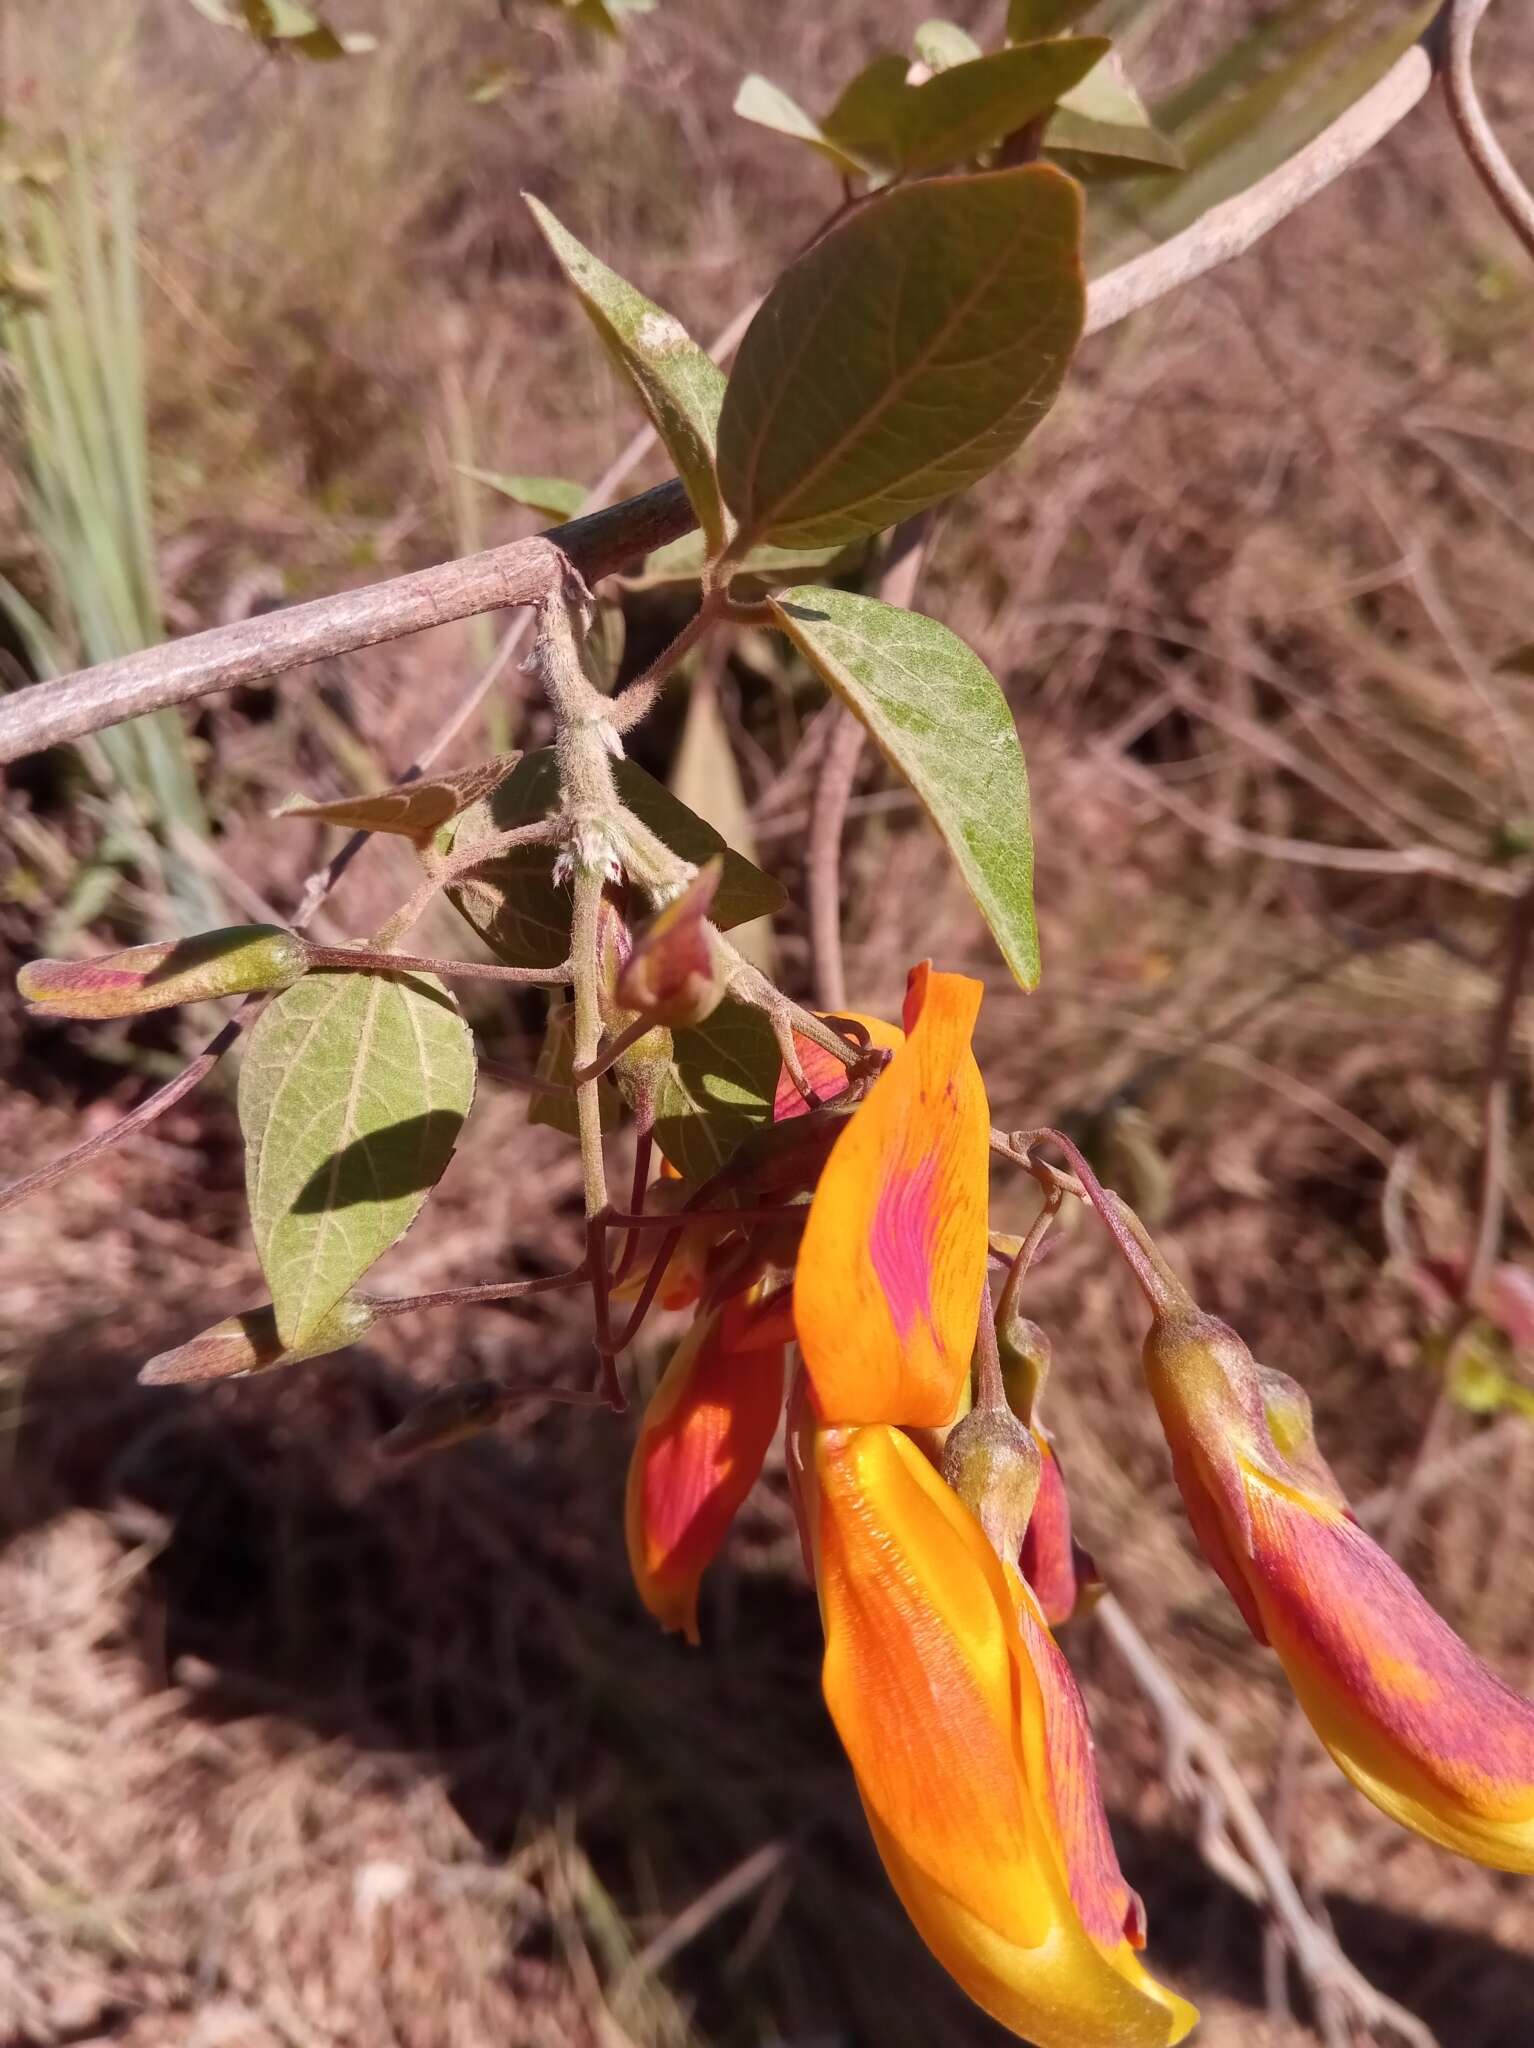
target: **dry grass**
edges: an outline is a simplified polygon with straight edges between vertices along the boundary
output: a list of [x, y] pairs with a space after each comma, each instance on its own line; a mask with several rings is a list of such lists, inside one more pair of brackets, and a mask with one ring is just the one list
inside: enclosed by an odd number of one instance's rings
[[[8, 1224], [0, 1249], [5, 1549], [0, 1559], [0, 2045], [116, 2041], [142, 2048], [982, 2042], [997, 2038], [929, 1965], [884, 1891], [815, 1693], [816, 1631], [779, 1485], [764, 1486], [709, 1597], [701, 1657], [653, 1636], [626, 1586], [618, 1525], [625, 1432], [550, 1410], [375, 1487], [369, 1449], [423, 1381], [584, 1370], [581, 1312], [562, 1300], [393, 1327], [367, 1352], [199, 1398], [137, 1391], [137, 1361], [256, 1295], [231, 1109], [216, 1090]], [[1232, 271], [1091, 348], [1070, 397], [1028, 458], [945, 518], [924, 602], [970, 637], [1014, 690], [1035, 783], [1047, 980], [1031, 1003], [1007, 997], [968, 906], [906, 800], [869, 768], [848, 863], [850, 980], [866, 1008], [893, 1006], [909, 959], [931, 949], [991, 979], [983, 1052], [1001, 1121], [1070, 1120], [1164, 1216], [1168, 1246], [1264, 1356], [1305, 1380], [1344, 1480], [1364, 1495], [1403, 1469], [1434, 1397], [1420, 1306], [1386, 1265], [1379, 1198], [1400, 1145], [1417, 1147], [1410, 1214], [1435, 1252], [1463, 1246], [1481, 1031], [1507, 846], [1533, 815], [1534, 697], [1484, 658], [1529, 633], [1531, 294], [1432, 111], [1404, 138]], [[521, 83], [496, 107], [466, 106], [463, 81], [503, 44], [491, 10], [404, 4], [380, 57], [331, 71], [262, 66], [174, 0], [144, 7], [136, 58], [104, 28], [83, 62], [71, 11], [23, 0], [3, 27], [9, 89], [35, 125], [91, 107], [127, 139], [141, 168], [164, 577], [177, 630], [436, 557], [454, 546], [446, 463], [457, 405], [482, 464], [594, 475], [632, 423], [509, 195], [525, 184], [708, 336], [825, 210], [819, 175], [727, 114], [738, 74], [760, 66], [806, 96], [895, 29], [826, 8], [663, 7], [620, 54], [585, 52], [541, 19], [510, 32]], [[1191, 1552], [1135, 1372], [1135, 1314], [1082, 1230], [1039, 1274], [1060, 1363], [1054, 1408], [1087, 1541], [1244, 1763], [1268, 1785], [1288, 1714], [1282, 1689]], [[1299, 1777], [1296, 1859], [1358, 1961], [1457, 2048], [1520, 2048], [1534, 2007], [1534, 1915], [1525, 1886], [1459, 1865], [1390, 1830], [1310, 1757]], [[347, 663], [318, 688], [247, 691], [198, 718], [224, 888], [287, 903], [319, 844], [263, 815], [292, 786], [337, 790], [405, 761], [472, 666], [457, 628]], [[1155, 1957], [1205, 2007], [1209, 2048], [1310, 2040], [1264, 2017], [1259, 1928], [1201, 1863], [1164, 1788], [1145, 1715], [1087, 1626], [1074, 1632], [1127, 1871], [1149, 1899]], [[439, 1199], [381, 1277], [401, 1289], [562, 1263], [575, 1241], [578, 1183], [563, 1145], [490, 1089]], [[1516, 1683], [1534, 1685], [1532, 1440], [1520, 1434], [1420, 1517], [1410, 1559], [1434, 1598]], [[9, 1165], [39, 1161], [127, 1096], [174, 1044], [165, 1031], [47, 1033], [0, 1012], [0, 1144]], [[24, 951], [88, 840], [57, 762], [22, 775], [0, 940]], [[739, 662], [725, 688], [749, 788], [768, 792], [814, 699]], [[1487, 65], [1513, 154], [1534, 155], [1530, 30], [1507, 9]], [[1272, 841], [1448, 856], [1460, 878], [1304, 866]], [[360, 863], [335, 906], [337, 929], [363, 929], [401, 890], [384, 851]], [[1512, 1229], [1525, 1252], [1534, 1227], [1528, 1030], [1522, 1036]], [[805, 797], [790, 786], [762, 806], [763, 851], [798, 885]], [[669, 599], [630, 605], [631, 661], [666, 631]], [[534, 1017], [490, 1010], [492, 1049], [519, 1058]], [[644, 744], [663, 770], [679, 724], [670, 706]], [[26, 536], [4, 524], [0, 568], [27, 576]], [[806, 975], [803, 926], [781, 927], [785, 973]], [[491, 538], [532, 523], [487, 503]]]

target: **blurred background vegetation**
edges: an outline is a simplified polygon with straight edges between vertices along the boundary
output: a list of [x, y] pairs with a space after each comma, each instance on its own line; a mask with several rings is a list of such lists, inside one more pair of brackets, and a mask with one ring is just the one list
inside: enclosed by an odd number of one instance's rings
[[[585, 1307], [558, 1297], [390, 1325], [345, 1357], [195, 1397], [136, 1388], [142, 1359], [258, 1297], [231, 1097], [215, 1083], [132, 1143], [4, 1221], [0, 1266], [0, 2045], [297, 2048], [994, 2042], [928, 1960], [884, 1888], [816, 1693], [817, 1628], [779, 1475], [769, 1473], [707, 1595], [701, 1655], [655, 1636], [626, 1583], [619, 1518], [629, 1428], [531, 1406], [498, 1433], [374, 1484], [371, 1446], [425, 1384], [586, 1371]], [[1441, 1385], [1420, 1264], [1466, 1253], [1491, 948], [1534, 841], [1534, 682], [1499, 659], [1534, 634], [1534, 286], [1430, 104], [1367, 163], [1235, 265], [1088, 345], [1064, 400], [1019, 461], [942, 514], [920, 603], [974, 641], [1014, 700], [1034, 779], [1045, 982], [1031, 1000], [1011, 989], [911, 799], [865, 761], [845, 864], [849, 988], [858, 1007], [894, 1014], [908, 961], [929, 952], [988, 979], [981, 1051], [1000, 1123], [1068, 1122], [1260, 1355], [1304, 1380], [1343, 1481], [1367, 1498], [1409, 1470]], [[333, 0], [325, 22], [376, 42], [328, 62], [261, 45], [209, 0], [9, 0], [0, 23], [0, 679], [3, 685], [534, 530], [542, 521], [464, 471], [593, 479], [637, 425], [516, 196], [525, 187], [707, 342], [771, 278], [837, 198], [826, 167], [730, 113], [741, 76], [760, 69], [815, 109], [929, 7], [668, 0], [603, 35], [597, 10], [518, 0]], [[1059, 1364], [1052, 1410], [1086, 1543], [1277, 1814], [1308, 1893], [1364, 1968], [1456, 2048], [1525, 2045], [1534, 2011], [1534, 1904], [1518, 1881], [1455, 1863], [1364, 1809], [1294, 1728], [1281, 1682], [1191, 1551], [1137, 1372], [1138, 1313], [1095, 1243], [1078, 1231], [1038, 1275]], [[266, 813], [294, 787], [329, 796], [391, 780], [493, 650], [496, 625], [479, 620], [206, 702], [14, 770], [0, 828], [0, 954], [23, 958], [290, 909], [329, 840]], [[1096, 261], [1169, 233], [1321, 127], [1421, 24], [1406, 5], [1105, 0], [1096, 10], [1184, 149], [1185, 174], [1093, 193]], [[1204, 2006], [1209, 2048], [1314, 2039], [1264, 1988], [1258, 1916], [1202, 1864], [1143, 1707], [1086, 1620], [1066, 1637], [1088, 1692], [1125, 1871], [1147, 1896], [1157, 1965]], [[1464, 1460], [1411, 1520], [1407, 1562], [1471, 1641], [1525, 1691], [1534, 1685], [1534, 1351], [1515, 1317], [1479, 1332], [1440, 1441]], [[767, 637], [746, 633], [641, 733], [640, 754], [801, 894], [818, 694]], [[468, 1144], [382, 1280], [396, 1291], [547, 1269], [579, 1256], [579, 1164], [514, 1091], [486, 1083]], [[19, 1172], [118, 1116], [193, 1043], [164, 1014], [121, 1027], [38, 1026], [0, 1006], [0, 1149]], [[1534, 162], [1534, 22], [1512, 4], [1489, 17], [1479, 65], [1510, 153]], [[409, 854], [383, 843], [357, 863], [316, 931], [366, 931], [409, 889]], [[1518, 1039], [1509, 1258], [1527, 1263], [1534, 1222], [1528, 1021]], [[687, 590], [629, 590], [625, 673], [681, 623]], [[539, 731], [518, 675], [458, 740], [458, 759]], [[530, 1066], [537, 1005], [473, 998], [485, 1049]], [[808, 989], [806, 931], [792, 909], [770, 935], [786, 983]], [[979, 32], [997, 6], [950, 9]]]

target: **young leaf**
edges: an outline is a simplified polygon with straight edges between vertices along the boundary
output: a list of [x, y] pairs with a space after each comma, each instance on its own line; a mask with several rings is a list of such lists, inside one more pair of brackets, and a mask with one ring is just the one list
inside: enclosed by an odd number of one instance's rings
[[934, 74], [983, 56], [982, 48], [966, 30], [954, 23], [937, 18], [921, 23], [915, 31], [914, 47], [919, 58]]
[[785, 92], [760, 74], [750, 74], [742, 82], [732, 107], [736, 115], [774, 132], [805, 143], [827, 158], [846, 176], [860, 176], [867, 168], [857, 157], [838, 147], [826, 134], [821, 126]]
[[[569, 945], [571, 898], [568, 884], [554, 882], [554, 850], [545, 846], [517, 847], [446, 892], [468, 923], [497, 956], [511, 965], [554, 967], [566, 958]], [[722, 852], [725, 866], [714, 908], [714, 921], [724, 929], [779, 911], [787, 899], [781, 885], [725, 846], [719, 834], [634, 763], [625, 759], [614, 766], [621, 800], [675, 852], [696, 866]], [[477, 840], [548, 815], [558, 803], [558, 775], [552, 748], [529, 753], [492, 797], [464, 812], [448, 838], [438, 842], [444, 851], [463, 852]]]
[[[650, 553], [640, 571], [621, 577], [626, 588], [640, 590], [698, 582], [707, 561], [707, 545], [702, 535], [695, 531]], [[846, 551], [839, 545], [812, 549], [784, 549], [764, 546], [751, 549], [734, 564], [735, 576], [780, 585], [807, 571], [825, 571]]]
[[[550, 1002], [542, 1043], [535, 1067], [535, 1078], [567, 1089], [573, 1088], [575, 1003], [564, 998]], [[538, 1092], [531, 1094], [527, 1119], [530, 1124], [551, 1128], [575, 1139], [579, 1136], [578, 1112], [574, 1093], [558, 1094]], [[615, 1130], [622, 1121], [623, 1103], [612, 1076], [604, 1075], [596, 1081], [602, 1131]]]
[[1183, 168], [1183, 156], [1175, 140], [1156, 128], [1116, 53], [1110, 51], [1080, 83], [1063, 96], [1045, 131], [1044, 146], [1065, 168], [1084, 178], [1121, 177]]
[[276, 926], [249, 925], [202, 933], [180, 940], [154, 942], [82, 960], [41, 959], [26, 964], [17, 975], [17, 989], [33, 1014], [97, 1021], [140, 1014], [184, 1003], [289, 987], [306, 974], [309, 954], [304, 940]]
[[909, 90], [906, 83], [909, 64], [904, 56], [887, 54], [874, 59], [851, 80], [821, 124], [827, 138], [870, 171], [895, 168], [900, 160], [900, 136]]
[[1032, 896], [1032, 843], [1026, 770], [1011, 714], [997, 682], [977, 656], [949, 630], [932, 619], [853, 593], [805, 586], [772, 600], [780, 625], [816, 671], [858, 716], [921, 800], [943, 836], [1015, 979], [1026, 990], [1037, 985], [1039, 964]]
[[378, 1318], [375, 1306], [367, 1297], [347, 1295], [321, 1318], [306, 1340], [295, 1347], [285, 1347], [278, 1334], [275, 1311], [270, 1303], [227, 1318], [179, 1346], [150, 1358], [139, 1372], [139, 1383], [148, 1386], [190, 1385], [245, 1377], [340, 1350], [364, 1336]]
[[688, 1180], [703, 1180], [716, 1171], [755, 1130], [770, 1124], [781, 1059], [771, 1025], [761, 1009], [729, 999], [703, 1024], [673, 1033], [673, 1062], [661, 1082], [654, 1137], [665, 1158]]
[[473, 1097], [475, 1065], [471, 1034], [449, 993], [431, 976], [315, 972], [273, 1001], [251, 1033], [237, 1095], [245, 1141], [247, 1189], [257, 1250], [272, 1296], [280, 1341], [287, 1350], [306, 1344], [363, 1273], [406, 1231], [446, 1168]]
[[459, 463], [458, 472], [470, 480], [488, 487], [526, 507], [561, 522], [574, 518], [580, 511], [587, 495], [586, 486], [565, 478], [490, 471]]
[[981, 57], [938, 73], [918, 87], [908, 88], [899, 121], [898, 160], [903, 171], [918, 173], [973, 158], [1051, 110], [1064, 93], [1080, 83], [1110, 49], [1106, 39], [1085, 37], [1029, 43]]
[[1056, 35], [1090, 11], [1096, 0], [1009, 0], [1006, 32], [1009, 43], [1024, 43]]
[[723, 373], [686, 333], [681, 324], [598, 260], [535, 197], [526, 200], [550, 247], [575, 288], [608, 354], [633, 386], [678, 471], [703, 530], [716, 551], [725, 538], [725, 522], [714, 471], [714, 448], [725, 383]]
[[725, 499], [740, 522], [735, 554], [765, 541], [790, 548], [847, 542], [888, 526], [972, 483], [1012, 453], [1049, 409], [1080, 334], [1084, 313], [1080, 189], [1053, 167], [1037, 166], [923, 182], [882, 195], [856, 212], [783, 272], [743, 339], [720, 419], [719, 472]]
[[344, 829], [398, 834], [423, 846], [451, 818], [489, 795], [512, 773], [521, 757], [513, 752], [469, 767], [397, 784], [369, 794], [330, 800], [312, 800], [294, 793], [272, 812], [272, 816], [317, 819]]

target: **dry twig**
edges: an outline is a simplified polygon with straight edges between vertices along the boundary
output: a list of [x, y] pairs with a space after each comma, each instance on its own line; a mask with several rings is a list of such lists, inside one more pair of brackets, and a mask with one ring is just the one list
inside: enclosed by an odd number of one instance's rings
[[1474, 83], [1472, 64], [1474, 40], [1490, 0], [1450, 0], [1447, 17], [1447, 52], [1443, 72], [1444, 92], [1456, 131], [1472, 167], [1525, 249], [1534, 256], [1534, 198], [1501, 146], [1485, 114]]

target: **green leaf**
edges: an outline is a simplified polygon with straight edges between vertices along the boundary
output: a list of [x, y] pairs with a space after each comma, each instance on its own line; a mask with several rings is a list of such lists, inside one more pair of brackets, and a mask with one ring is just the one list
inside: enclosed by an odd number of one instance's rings
[[900, 161], [900, 133], [909, 92], [906, 82], [910, 62], [903, 56], [888, 53], [873, 60], [851, 80], [821, 124], [827, 138], [868, 170], [893, 169]]
[[853, 593], [809, 586], [783, 593], [772, 604], [780, 625], [816, 671], [857, 715], [923, 803], [945, 840], [1015, 979], [1027, 990], [1038, 983], [1039, 960], [1032, 896], [1033, 856], [1026, 771], [1013, 720], [997, 682], [976, 655], [947, 628], [929, 618]]
[[1182, 169], [1184, 159], [1176, 141], [1156, 128], [1116, 53], [1110, 51], [1079, 85], [1063, 96], [1043, 136], [1045, 149], [1073, 173], [1084, 178], [1137, 175], [1144, 172]]
[[715, 550], [724, 543], [725, 522], [714, 471], [714, 450], [725, 376], [671, 314], [663, 311], [583, 247], [538, 200], [527, 195], [527, 202], [551, 249], [576, 290], [609, 356], [631, 383], [678, 471], [703, 530]]
[[673, 1063], [660, 1085], [654, 1136], [665, 1158], [689, 1180], [700, 1181], [714, 1173], [754, 1131], [770, 1124], [781, 1061], [771, 1025], [761, 1009], [728, 999], [701, 1025], [673, 1033]]
[[1049, 409], [1081, 331], [1085, 300], [1080, 251], [1082, 212], [1079, 188], [1052, 167], [1038, 166], [920, 183], [878, 196], [783, 272], [745, 335], [727, 391], [719, 428], [719, 473], [725, 499], [741, 524], [734, 553], [759, 544], [812, 547], [848, 542], [892, 524], [974, 482], [1013, 452]]
[[1009, 43], [1024, 43], [1056, 35], [1089, 12], [1096, 0], [1009, 0], [1006, 33]]
[[423, 845], [451, 818], [490, 795], [514, 770], [521, 757], [513, 752], [460, 770], [437, 773], [361, 795], [330, 800], [311, 800], [295, 792], [271, 813], [274, 818], [301, 817], [321, 821], [343, 829], [398, 834]]
[[935, 17], [919, 25], [915, 31], [914, 46], [918, 57], [934, 74], [983, 56], [982, 48], [968, 32], [957, 24]]
[[559, 521], [571, 520], [579, 513], [587, 495], [586, 487], [572, 480], [556, 477], [495, 472], [460, 464], [455, 467], [465, 477], [488, 487], [524, 506]]
[[284, 1349], [304, 1346], [364, 1272], [408, 1229], [449, 1162], [474, 1093], [475, 1063], [470, 1031], [448, 992], [433, 977], [339, 971], [313, 973], [272, 1001], [251, 1032], [238, 1090], [239, 1115], [246, 1142], [247, 1192], [257, 1251], [269, 1287]]
[[[571, 912], [570, 886], [554, 881], [555, 852], [547, 846], [518, 847], [448, 890], [449, 898], [491, 951], [510, 964], [549, 968], [559, 965], [568, 954]], [[727, 849], [718, 834], [636, 764], [626, 759], [614, 765], [617, 784], [622, 801], [679, 856], [699, 866], [716, 853], [724, 853], [724, 872], [714, 904], [714, 921], [725, 929], [780, 910], [787, 899], [781, 885]], [[443, 851], [463, 852], [475, 841], [549, 815], [558, 804], [558, 774], [552, 748], [526, 754], [513, 773], [490, 798], [470, 808], [438, 843]]]
[[827, 158], [846, 176], [861, 175], [867, 167], [857, 157], [838, 147], [825, 133], [822, 127], [784, 91], [762, 75], [752, 73], [743, 80], [735, 98], [733, 110], [738, 117], [808, 145]]
[[[639, 590], [699, 582], [707, 562], [707, 545], [702, 535], [695, 531], [650, 553], [639, 572], [621, 578], [628, 588]], [[847, 551], [840, 545], [808, 549], [783, 549], [764, 545], [749, 550], [733, 565], [735, 578], [752, 578], [764, 584], [780, 586], [808, 570], [824, 571]]]
[[[535, 1067], [535, 1078], [567, 1088], [573, 1087], [575, 1028], [575, 1007], [573, 1001], [558, 998], [550, 1003], [543, 1038]], [[527, 1120], [532, 1125], [552, 1128], [571, 1138], [579, 1138], [578, 1111], [575, 1096], [533, 1093], [530, 1099]], [[622, 1120], [623, 1102], [611, 1075], [602, 1075], [596, 1083], [602, 1131], [617, 1129]]]
[[1050, 111], [1065, 92], [1082, 81], [1110, 49], [1103, 38], [1073, 38], [1024, 44], [942, 71], [915, 88], [907, 88], [899, 123], [898, 154], [901, 170], [917, 173], [970, 159], [1000, 144], [1007, 136]]

